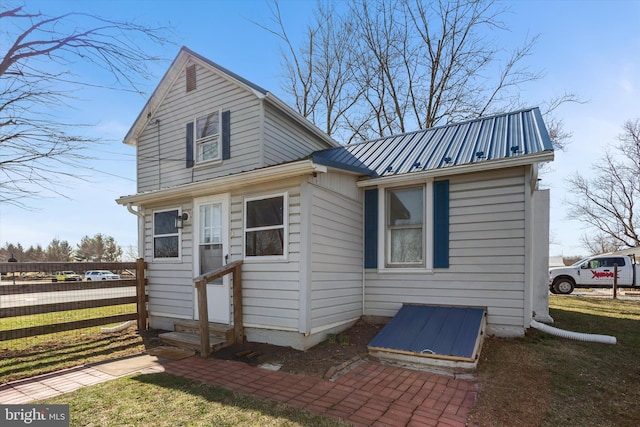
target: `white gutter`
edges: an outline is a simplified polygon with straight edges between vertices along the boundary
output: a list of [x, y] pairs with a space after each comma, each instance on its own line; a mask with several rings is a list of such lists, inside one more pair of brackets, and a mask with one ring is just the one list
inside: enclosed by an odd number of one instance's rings
[[187, 197], [198, 197], [216, 193], [227, 192], [239, 188], [276, 180], [314, 173], [327, 173], [326, 166], [316, 164], [309, 160], [294, 162], [225, 176], [150, 192], [120, 197], [115, 201], [121, 205], [140, 205], [145, 203], [158, 202]]
[[357, 182], [357, 187], [368, 187], [380, 185], [386, 185], [398, 183], [405, 183], [409, 180], [426, 180], [441, 176], [447, 176], [498, 169], [528, 165], [543, 162], [552, 161], [554, 157], [553, 152], [543, 152], [535, 154], [502, 159], [483, 161], [475, 163], [447, 167], [416, 172], [412, 172], [366, 179]]

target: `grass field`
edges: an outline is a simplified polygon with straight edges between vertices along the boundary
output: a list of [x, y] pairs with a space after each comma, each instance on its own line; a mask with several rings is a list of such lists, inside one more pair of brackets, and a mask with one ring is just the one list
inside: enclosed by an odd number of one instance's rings
[[640, 347], [640, 302], [588, 297], [550, 296], [550, 313], [555, 321], [554, 327], [572, 331], [617, 336], [617, 345], [611, 345], [570, 340], [530, 330], [525, 338], [508, 340], [490, 339], [486, 341], [477, 372], [482, 386], [472, 420], [482, 426], [640, 426], [640, 367], [637, 358]]
[[[142, 352], [146, 348], [142, 338], [133, 328], [124, 332], [109, 334], [100, 333], [101, 327], [88, 328], [5, 341], [0, 342], [0, 384], [58, 370]], [[135, 303], [116, 306], [58, 312], [0, 319], [0, 330], [12, 330], [31, 326], [44, 325], [130, 313], [135, 313], [136, 307]]]

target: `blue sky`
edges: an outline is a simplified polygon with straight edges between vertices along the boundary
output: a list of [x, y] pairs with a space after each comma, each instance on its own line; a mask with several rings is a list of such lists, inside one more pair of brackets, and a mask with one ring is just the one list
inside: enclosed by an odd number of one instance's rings
[[[550, 256], [587, 254], [578, 241], [584, 225], [568, 218], [565, 200], [571, 197], [565, 178], [577, 172], [588, 176], [608, 144], [614, 144], [624, 122], [640, 116], [640, 1], [530, 1], [502, 2], [511, 9], [502, 19], [511, 32], [505, 39], [505, 47], [514, 47], [528, 36], [540, 35], [533, 54], [526, 60], [532, 69], [544, 72], [544, 78], [523, 88], [522, 97], [531, 107], [567, 91], [579, 95], [587, 103], [563, 105], [555, 112], [573, 136], [566, 152], [558, 152], [549, 172], [542, 176], [542, 184], [552, 193]], [[69, 113], [80, 122], [96, 124], [86, 133], [109, 140], [87, 152], [97, 160], [89, 161], [94, 171], [80, 171], [89, 180], [72, 182], [63, 191], [69, 198], [51, 198], [30, 202], [31, 211], [4, 205], [0, 206], [0, 244], [20, 242], [25, 247], [40, 244], [45, 247], [54, 237], [76, 245], [84, 235], [100, 233], [112, 236], [124, 248], [137, 245], [136, 217], [114, 202], [119, 196], [135, 194], [135, 149], [121, 142], [148, 98], [124, 92], [94, 91], [84, 93], [76, 108]], [[52, 15], [75, 10], [153, 25], [170, 25], [174, 27], [175, 45], [164, 47], [162, 55], [171, 61], [183, 45], [267, 89], [291, 104], [280, 87], [282, 66], [279, 40], [256, 25], [252, 21], [268, 24], [269, 8], [264, 0], [212, 1], [197, 0], [113, 1], [28, 0], [26, 8]], [[315, 1], [281, 0], [281, 9], [290, 35], [297, 38], [312, 17]], [[144, 87], [148, 97], [168, 67], [168, 62], [154, 66], [155, 77]]]

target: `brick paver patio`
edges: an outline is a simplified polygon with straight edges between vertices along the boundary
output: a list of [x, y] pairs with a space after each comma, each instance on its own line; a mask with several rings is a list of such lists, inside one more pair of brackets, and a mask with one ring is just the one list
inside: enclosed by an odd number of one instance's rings
[[[275, 400], [313, 413], [344, 420], [357, 426], [465, 426], [477, 393], [477, 385], [470, 381], [422, 371], [411, 370], [372, 361], [362, 361], [355, 363], [342, 374], [336, 376], [331, 380], [264, 369], [239, 362], [193, 356], [185, 359], [157, 363], [139, 371], [143, 373], [164, 372], [223, 387], [238, 392]], [[11, 383], [0, 387], [0, 404], [20, 404], [50, 397], [116, 378], [93, 367], [82, 367]]]

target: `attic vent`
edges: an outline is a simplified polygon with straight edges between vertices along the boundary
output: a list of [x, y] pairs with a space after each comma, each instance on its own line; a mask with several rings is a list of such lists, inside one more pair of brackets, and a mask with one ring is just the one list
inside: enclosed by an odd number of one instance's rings
[[192, 91], [196, 89], [196, 65], [195, 64], [187, 66], [186, 71], [186, 92], [188, 92]]

